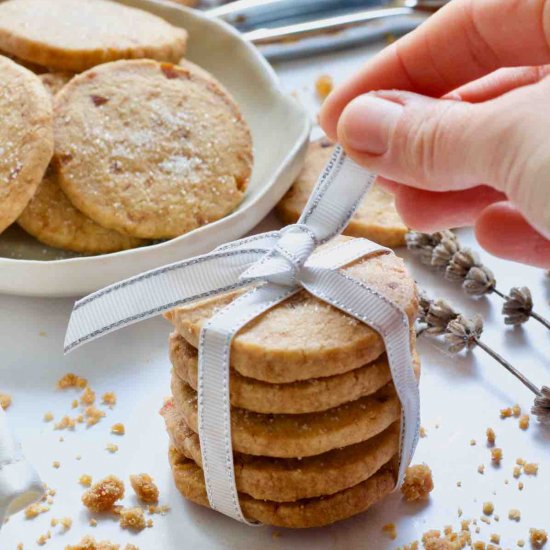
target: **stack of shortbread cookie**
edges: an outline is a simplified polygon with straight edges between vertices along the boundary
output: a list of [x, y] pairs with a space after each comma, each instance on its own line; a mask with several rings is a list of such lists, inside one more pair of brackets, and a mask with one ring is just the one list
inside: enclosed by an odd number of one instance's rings
[[[361, 513], [394, 489], [399, 445], [401, 407], [393, 385], [382, 338], [374, 330], [302, 290], [291, 298], [254, 320], [237, 334], [231, 346], [230, 371], [231, 419], [236, 481], [243, 513], [249, 519], [283, 527], [307, 527], [324, 525]], [[198, 340], [202, 324], [219, 309], [234, 299], [239, 293], [232, 293], [172, 310], [167, 316], [176, 328], [170, 339], [170, 357], [173, 365], [172, 397], [162, 409], [171, 441], [170, 457], [175, 483], [185, 497], [199, 504], [208, 505], [202, 469], [197, 414]], [[402, 260], [389, 253], [354, 262], [344, 270], [350, 275], [371, 286], [403, 308], [412, 323], [418, 309], [415, 284], [405, 270]], [[417, 373], [419, 368], [414, 334], [411, 330], [411, 342]]]

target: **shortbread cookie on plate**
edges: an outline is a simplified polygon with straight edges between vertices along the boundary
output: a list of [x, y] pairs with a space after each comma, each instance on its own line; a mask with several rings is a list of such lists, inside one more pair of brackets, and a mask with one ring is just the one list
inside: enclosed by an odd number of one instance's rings
[[227, 215], [241, 202], [251, 173], [252, 159], [252, 143], [248, 127], [231, 97], [212, 82], [191, 69], [149, 60], [133, 60], [104, 64], [75, 77], [55, 96], [55, 160], [59, 169], [61, 187], [75, 207], [103, 226], [135, 237], [157, 239], [175, 237]]
[[51, 247], [64, 249], [85, 254], [99, 254], [110, 253], [137, 247], [146, 243], [147, 241], [119, 233], [101, 226], [83, 214], [73, 206], [59, 186], [55, 167], [50, 166], [47, 171], [35, 194], [17, 221], [18, 225], [41, 242]]
[[[279, 527], [296, 528], [316, 527], [330, 524], [363, 512], [390, 493], [396, 485], [392, 465], [388, 464], [368, 479], [352, 487], [328, 496], [282, 503], [266, 500], [255, 499], [245, 494], [239, 494], [239, 500], [243, 513], [248, 519]], [[200, 505], [209, 507], [202, 469], [192, 460], [187, 458], [173, 448], [168, 453], [176, 486], [184, 497]]]
[[[295, 414], [320, 411], [325, 410], [376, 392], [391, 380], [391, 374], [385, 354], [371, 363], [343, 374], [284, 384], [272, 384], [240, 375], [235, 369], [230, 369], [230, 393], [232, 406], [262, 413], [287, 414]], [[198, 379], [198, 352], [184, 338], [174, 332], [170, 337], [170, 358], [176, 374], [196, 391]]]
[[183, 29], [174, 27], [155, 15], [108, 0], [8, 0], [0, 3], [0, 49], [24, 60], [57, 70], [79, 72], [99, 64], [120, 59], [146, 58], [175, 62], [184, 55], [188, 33]]
[[[407, 228], [396, 211], [393, 196], [383, 190], [375, 184], [367, 194], [346, 228], [344, 234], [357, 237], [363, 237], [389, 247], [395, 247], [404, 245]], [[304, 168], [290, 189], [277, 205], [276, 210], [278, 214], [285, 223], [295, 223], [301, 214], [322, 170], [333, 152], [334, 146], [329, 140], [323, 138], [310, 144], [306, 156]]]
[[53, 149], [52, 110], [50, 98], [37, 76], [4, 56], [0, 56], [0, 233], [17, 219], [35, 192], [44, 174], [52, 155]]
[[[272, 383], [284, 383], [339, 374], [353, 370], [372, 362], [385, 352], [382, 337], [373, 329], [309, 294], [304, 290], [266, 312], [248, 324], [234, 337], [231, 347], [231, 365], [241, 375]], [[417, 300], [415, 283], [406, 271], [403, 260], [391, 254], [382, 254], [360, 260], [343, 269], [345, 273], [370, 286], [395, 303], [405, 311], [411, 325], [417, 311]], [[217, 309], [230, 303], [239, 293], [232, 293], [174, 309], [166, 315], [173, 323], [177, 332], [196, 348], [200, 331], [204, 322], [212, 316]], [[326, 247], [342, 245], [347, 240], [344, 236], [330, 242]]]
[[[292, 415], [284, 414], [276, 415], [260, 414], [236, 408], [231, 408], [231, 426], [233, 447], [234, 451], [252, 455], [286, 458], [305, 457], [320, 454], [331, 450], [365, 441], [383, 431], [400, 418], [401, 406], [392, 384], [388, 384], [376, 393], [325, 411]], [[171, 387], [175, 406], [182, 414], [189, 427], [197, 434], [198, 428], [197, 394], [191, 387], [173, 375]]]
[[[49, 246], [86, 254], [110, 253], [135, 247], [143, 244], [147, 241], [125, 235], [102, 227], [75, 208], [60, 188], [55, 166], [49, 165], [45, 175], [35, 194], [16, 222], [27, 232], [41, 242]], [[52, 96], [59, 92], [63, 87], [74, 75], [67, 73], [47, 73], [39, 76], [43, 84]]]
[[[395, 423], [378, 435], [364, 442], [331, 451], [313, 457], [283, 459], [253, 456], [235, 453], [234, 460], [237, 490], [258, 499], [286, 502], [332, 494], [353, 486], [372, 476], [399, 451], [399, 423]], [[173, 447], [187, 458], [191, 459], [202, 469], [202, 459], [199, 438], [187, 425], [181, 415], [169, 401], [161, 411]]]

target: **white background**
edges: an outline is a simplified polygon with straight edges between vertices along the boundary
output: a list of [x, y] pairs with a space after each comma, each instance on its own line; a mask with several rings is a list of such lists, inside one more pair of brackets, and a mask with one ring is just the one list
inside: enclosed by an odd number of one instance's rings
[[[169, 324], [160, 317], [107, 336], [64, 358], [62, 344], [72, 300], [37, 299], [0, 296], [0, 391], [11, 393], [14, 401], [8, 412], [10, 423], [22, 441], [27, 457], [36, 465], [44, 481], [58, 491], [51, 511], [29, 522], [21, 513], [4, 526], [0, 535], [0, 550], [13, 550], [20, 541], [25, 549], [37, 547], [36, 538], [51, 528], [52, 538], [44, 548], [61, 549], [88, 534], [123, 544], [130, 541], [143, 550], [161, 550], [205, 548], [264, 549], [280, 548], [391, 549], [419, 538], [428, 529], [459, 525], [458, 508], [463, 508], [463, 518], [480, 518], [483, 501], [492, 501], [501, 520], [487, 525], [478, 521], [482, 533], [473, 537], [488, 542], [490, 533], [500, 533], [502, 548], [515, 548], [518, 538], [528, 539], [529, 527], [550, 528], [550, 429], [544, 429], [533, 420], [528, 431], [519, 430], [516, 419], [500, 420], [499, 409], [517, 403], [528, 410], [533, 395], [480, 349], [468, 355], [449, 357], [441, 343], [423, 336], [419, 342], [423, 368], [421, 381], [422, 421], [428, 436], [421, 440], [414, 462], [427, 462], [433, 470], [435, 488], [428, 503], [406, 505], [396, 493], [365, 514], [327, 528], [295, 532], [267, 527], [249, 528], [210, 511], [185, 502], [173, 486], [166, 455], [168, 442], [158, 411], [169, 392], [170, 365], [167, 355]], [[434, 296], [445, 297], [466, 314], [481, 313], [487, 322], [483, 339], [539, 384], [550, 384], [550, 333], [532, 320], [522, 329], [506, 329], [500, 315], [501, 300], [495, 296], [472, 301], [459, 288], [421, 265], [401, 250], [415, 278]], [[159, 484], [162, 502], [172, 508], [166, 516], [153, 516], [155, 526], [136, 535], [120, 529], [113, 517], [98, 517], [98, 527], [88, 526], [89, 515], [79, 501], [83, 490], [77, 479], [85, 472], [97, 480], [111, 473], [127, 480], [130, 473], [149, 472]], [[316, 77], [327, 72], [338, 83], [377, 48], [367, 47], [320, 58], [275, 64], [284, 88], [310, 108], [313, 118], [320, 107], [313, 90]], [[69, 404], [78, 393], [55, 391], [55, 382], [69, 370], [87, 378], [97, 394], [115, 390], [119, 402], [96, 427], [59, 432], [41, 420], [45, 411], [52, 411], [58, 420], [63, 414], [75, 415]], [[537, 311], [549, 318], [550, 280], [544, 272], [483, 255], [483, 259], [497, 273], [498, 287], [507, 292], [511, 286], [526, 284], [532, 289]], [[538, 477], [521, 476], [526, 488], [520, 493], [512, 473], [517, 456], [541, 464]], [[494, 428], [505, 456], [500, 468], [492, 467], [484, 434], [488, 425]], [[75, 524], [65, 535], [48, 526], [52, 517], [70, 516]], [[391, 541], [381, 533], [381, 525], [390, 522], [397, 524], [398, 540]], [[123, 421], [128, 432], [122, 438], [110, 434], [110, 425]], [[518, 524], [507, 519], [509, 509], [518, 508], [523, 516]], [[469, 231], [461, 231], [461, 240], [478, 248]], [[104, 449], [108, 442], [119, 444], [119, 453], [111, 454]], [[262, 229], [272, 228], [277, 222], [272, 217], [262, 224]], [[123, 504], [136, 503], [130, 488]], [[485, 475], [477, 473], [478, 464], [486, 464]], [[62, 462], [59, 470], [51, 467], [54, 460]]]

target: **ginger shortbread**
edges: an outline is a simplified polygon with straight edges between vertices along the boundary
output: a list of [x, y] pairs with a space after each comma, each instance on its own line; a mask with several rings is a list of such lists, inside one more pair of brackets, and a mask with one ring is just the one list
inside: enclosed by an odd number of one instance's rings
[[[303, 528], [327, 525], [363, 512], [390, 493], [394, 488], [395, 480], [391, 465], [386, 465], [366, 480], [352, 487], [328, 496], [282, 503], [266, 500], [255, 499], [245, 494], [240, 494], [239, 499], [242, 511], [248, 519], [280, 527], [295, 528]], [[192, 460], [188, 459], [172, 448], [169, 454], [175, 485], [184, 497], [200, 505], [209, 507], [202, 469]]]
[[28, 70], [5, 57], [0, 57], [0, 232], [7, 228], [22, 212], [35, 192], [45, 172], [53, 153], [52, 108], [49, 96], [37, 76]]
[[[273, 415], [256, 413], [236, 408], [231, 408], [231, 427], [233, 447], [234, 451], [252, 455], [285, 458], [307, 457], [320, 454], [331, 450], [365, 441], [383, 431], [400, 418], [401, 406], [392, 383], [388, 384], [376, 393], [328, 410], [314, 413]], [[197, 393], [188, 385], [173, 375], [171, 387], [175, 406], [182, 414], [187, 424], [194, 432], [198, 433]]]
[[176, 62], [184, 55], [188, 33], [183, 29], [174, 27], [161, 18], [147, 12], [107, 0], [8, 0], [0, 3], [0, 50], [32, 63], [53, 69], [65, 71], [80, 72], [99, 64], [120, 59], [147, 58], [163, 61]]
[[[331, 451], [315, 456], [298, 459], [294, 458], [282, 459], [234, 453], [234, 460], [237, 489], [257, 499], [286, 502], [332, 494], [356, 485], [372, 476], [399, 451], [399, 424], [395, 423], [378, 435], [364, 442]], [[199, 438], [187, 425], [181, 413], [169, 402], [163, 408], [161, 412], [164, 418], [172, 446], [181, 454], [202, 468], [202, 461]]]
[[[405, 242], [405, 235], [408, 230], [396, 210], [393, 196], [382, 189], [375, 184], [367, 194], [343, 233], [350, 236], [363, 237], [389, 247], [403, 246]], [[290, 189], [277, 205], [276, 210], [281, 219], [286, 223], [295, 223], [300, 216], [323, 168], [328, 161], [335, 146], [325, 137], [317, 141], [310, 143], [306, 156], [304, 168]]]
[[102, 226], [134, 237], [156, 239], [175, 237], [227, 215], [241, 202], [251, 173], [252, 161], [252, 146], [250, 132], [238, 108], [229, 95], [214, 83], [191, 69], [149, 60], [135, 60], [107, 63], [76, 76], [55, 97], [55, 160], [58, 168], [60, 186], [74, 206]]
[[[351, 371], [374, 361], [384, 353], [384, 344], [380, 335], [368, 326], [302, 290], [290, 298], [261, 315], [245, 326], [233, 339], [231, 347], [231, 365], [240, 375], [271, 383], [286, 383], [313, 378], [331, 376]], [[347, 274], [370, 286], [404, 310], [412, 324], [417, 312], [417, 300], [415, 283], [406, 271], [403, 260], [392, 254], [382, 254], [357, 261], [342, 270]], [[174, 309], [165, 316], [174, 324], [177, 332], [196, 348], [201, 327], [217, 310], [231, 302], [239, 293], [234, 292]], [[341, 237], [326, 246], [336, 246], [345, 241], [345, 237]]]

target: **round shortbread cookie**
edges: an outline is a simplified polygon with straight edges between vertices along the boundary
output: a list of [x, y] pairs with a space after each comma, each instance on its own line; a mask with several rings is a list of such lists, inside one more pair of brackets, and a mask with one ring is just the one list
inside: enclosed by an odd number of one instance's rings
[[[281, 459], [265, 457], [258, 457], [235, 453], [234, 461], [237, 489], [257, 499], [286, 502], [332, 494], [353, 486], [372, 476], [399, 451], [399, 423], [395, 423], [382, 433], [364, 442], [327, 452], [316, 456], [300, 459]], [[172, 445], [179, 452], [202, 468], [202, 461], [199, 438], [187, 425], [180, 412], [169, 402], [161, 410]]]
[[[241, 375], [273, 383], [285, 383], [314, 378], [330, 376], [350, 371], [374, 361], [384, 352], [383, 340], [377, 332], [364, 324], [309, 294], [304, 290], [272, 308], [249, 323], [233, 339], [231, 347], [231, 365]], [[360, 260], [343, 269], [345, 273], [370, 286], [390, 299], [405, 311], [411, 325], [417, 311], [417, 300], [415, 283], [406, 271], [403, 260], [391, 254], [383, 254]], [[174, 324], [176, 331], [197, 348], [200, 330], [204, 322], [212, 316], [216, 310], [230, 303], [238, 294], [234, 292], [174, 309], [165, 316]], [[334, 246], [344, 241], [346, 237], [339, 237], [326, 246]]]
[[56, 146], [55, 157], [59, 170], [61, 187], [75, 207], [104, 227], [140, 238], [172, 238], [227, 215], [241, 202], [251, 173], [252, 147], [249, 129], [232, 99], [211, 81], [186, 68], [145, 60], [115, 62], [99, 66], [73, 78], [56, 96], [54, 101]]
[[61, 189], [59, 185], [55, 167], [50, 166], [32, 199], [17, 220], [18, 225], [35, 238], [46, 245], [85, 254], [104, 254], [129, 249], [145, 244], [145, 240], [132, 237], [104, 228], [83, 214], [73, 206]]
[[[50, 165], [44, 177], [35, 194], [17, 221], [22, 228], [41, 242], [49, 246], [66, 249], [81, 253], [89, 254], [110, 253], [135, 247], [146, 243], [146, 241], [125, 235], [102, 227], [83, 214], [73, 206], [59, 186], [55, 167]], [[52, 96], [59, 92], [63, 87], [74, 75], [67, 73], [49, 73], [38, 76]]]
[[[364, 511], [390, 493], [396, 484], [391, 466], [384, 466], [375, 474], [366, 480], [350, 488], [328, 496], [282, 503], [265, 500], [254, 499], [244, 494], [238, 496], [243, 513], [248, 519], [275, 526], [293, 528], [318, 527], [351, 517]], [[169, 455], [174, 480], [177, 488], [184, 497], [198, 504], [209, 507], [203, 473], [193, 460], [187, 459], [172, 448]]]
[[[403, 246], [405, 242], [405, 235], [408, 230], [396, 210], [394, 197], [375, 184], [365, 197], [343, 233], [350, 236], [363, 237], [385, 246], [392, 247]], [[283, 221], [288, 224], [297, 222], [316, 183], [318, 178], [333, 152], [334, 146], [328, 139], [324, 138], [310, 143], [302, 171], [290, 189], [277, 205], [276, 212]]]
[[[289, 415], [285, 414], [276, 415], [256, 413], [237, 408], [231, 408], [231, 424], [232, 442], [234, 451], [250, 455], [283, 458], [297, 458], [317, 455], [331, 450], [365, 441], [383, 431], [400, 418], [401, 406], [392, 383], [387, 385], [374, 394], [328, 410], [320, 412]], [[171, 386], [175, 406], [182, 414], [189, 427], [197, 434], [198, 428], [197, 393], [177, 376], [173, 375]]]
[[26, 206], [36, 190], [45, 172], [53, 152], [52, 110], [50, 98], [37, 76], [28, 70], [5, 57], [0, 56], [0, 233], [14, 222]]
[[[230, 368], [230, 393], [232, 406], [260, 413], [289, 414], [305, 413], [325, 410], [376, 392], [391, 380], [391, 375], [385, 354], [373, 362], [367, 365], [339, 375], [285, 384], [271, 384], [243, 376]], [[195, 390], [197, 389], [198, 366], [198, 352], [186, 340], [177, 333], [170, 335], [170, 357], [175, 373]]]
[[147, 12], [107, 0], [8, 0], [0, 3], [0, 49], [27, 61], [53, 69], [80, 72], [99, 64], [120, 59], [147, 58], [175, 62], [184, 55], [188, 33], [183, 29], [174, 27], [161, 18]]

